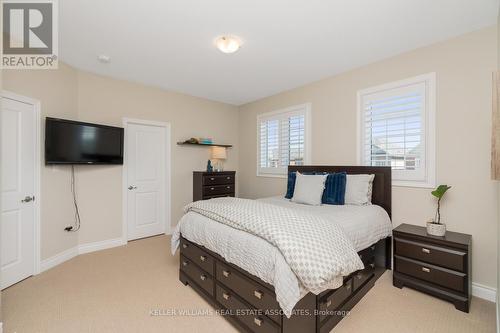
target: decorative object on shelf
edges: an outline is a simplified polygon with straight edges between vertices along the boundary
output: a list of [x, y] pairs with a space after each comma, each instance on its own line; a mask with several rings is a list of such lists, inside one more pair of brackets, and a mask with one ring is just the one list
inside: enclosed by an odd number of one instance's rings
[[213, 144], [213, 142], [212, 138], [197, 138], [193, 137], [181, 143], [188, 144], [204, 144], [208, 145]]
[[223, 162], [226, 158], [227, 160], [226, 148], [224, 147], [218, 147], [214, 146], [213, 148], [212, 146], [212, 151], [211, 156], [214, 161], [214, 171], [219, 172], [223, 171]]
[[437, 202], [437, 207], [435, 217], [427, 222], [427, 233], [434, 236], [439, 236], [441, 237], [445, 235], [446, 231], [446, 225], [440, 222], [441, 218], [440, 209], [440, 202], [444, 195], [451, 187], [447, 185], [439, 185], [435, 190], [430, 193], [439, 200]]
[[213, 166], [211, 164], [211, 160], [208, 160], [207, 165], [207, 170], [205, 171], [209, 172], [213, 172]]
[[217, 144], [212, 142], [210, 143], [202, 143], [197, 140], [199, 139], [193, 138], [189, 139], [182, 142], [177, 142], [177, 145], [185, 145], [204, 146], [209, 146], [214, 147], [212, 146], [218, 147], [231, 148], [232, 146], [233, 145], [221, 144]]
[[201, 144], [213, 144], [213, 142], [212, 138], [198, 138], [198, 143]]

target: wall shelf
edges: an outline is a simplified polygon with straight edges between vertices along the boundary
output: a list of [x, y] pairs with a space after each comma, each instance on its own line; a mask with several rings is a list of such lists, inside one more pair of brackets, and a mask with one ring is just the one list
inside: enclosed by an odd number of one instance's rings
[[214, 144], [216, 143], [208, 144], [197, 143], [181, 142], [177, 142], [177, 145], [182, 145], [199, 146], [213, 146], [218, 147], [231, 148], [232, 146], [233, 145], [219, 144]]

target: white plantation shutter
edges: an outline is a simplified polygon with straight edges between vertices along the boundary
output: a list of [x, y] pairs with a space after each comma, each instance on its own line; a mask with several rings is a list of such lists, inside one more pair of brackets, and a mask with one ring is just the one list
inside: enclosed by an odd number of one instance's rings
[[279, 133], [280, 121], [277, 119], [272, 119], [270, 120], [262, 121], [260, 125], [261, 130], [260, 133], [261, 167], [269, 167], [271, 168], [279, 166], [279, 157], [280, 153], [279, 148], [280, 140]]
[[300, 115], [294, 115], [282, 120], [281, 123], [281, 165], [285, 166], [292, 165], [303, 165], [304, 159], [305, 130], [304, 126], [305, 122], [305, 114]]
[[394, 180], [401, 181], [428, 184], [431, 171], [430, 167], [434, 163], [428, 159], [433, 148], [429, 149], [429, 138], [432, 138], [429, 122], [429, 83], [420, 77], [414, 82], [405, 81], [401, 84], [392, 84], [360, 93], [359, 103], [361, 138], [361, 161], [363, 165], [376, 166], [390, 166], [393, 171], [392, 176]]
[[258, 174], [286, 174], [287, 165], [304, 165], [306, 158], [306, 124], [308, 105], [297, 107], [258, 116], [259, 155], [258, 164]]

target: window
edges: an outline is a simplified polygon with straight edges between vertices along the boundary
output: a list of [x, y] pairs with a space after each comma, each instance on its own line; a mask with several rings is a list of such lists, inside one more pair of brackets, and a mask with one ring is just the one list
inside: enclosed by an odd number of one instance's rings
[[392, 170], [393, 185], [423, 187], [434, 187], [435, 177], [435, 135], [434, 130], [435, 114], [435, 73], [425, 75], [364, 90], [358, 93], [359, 137], [359, 157], [361, 165], [376, 166], [390, 166]]
[[286, 177], [288, 165], [303, 165], [309, 163], [309, 150], [308, 145], [310, 141], [308, 138], [309, 133], [308, 126], [310, 126], [310, 104], [305, 104], [264, 114], [258, 115], [257, 120], [258, 151], [257, 162], [257, 175], [260, 176]]

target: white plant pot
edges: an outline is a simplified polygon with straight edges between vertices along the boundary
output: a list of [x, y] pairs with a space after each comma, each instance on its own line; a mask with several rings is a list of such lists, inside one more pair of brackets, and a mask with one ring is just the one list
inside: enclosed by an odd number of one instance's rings
[[441, 237], [445, 235], [446, 231], [446, 225], [444, 224], [438, 224], [430, 222], [427, 222], [427, 233], [430, 235], [437, 236]]

